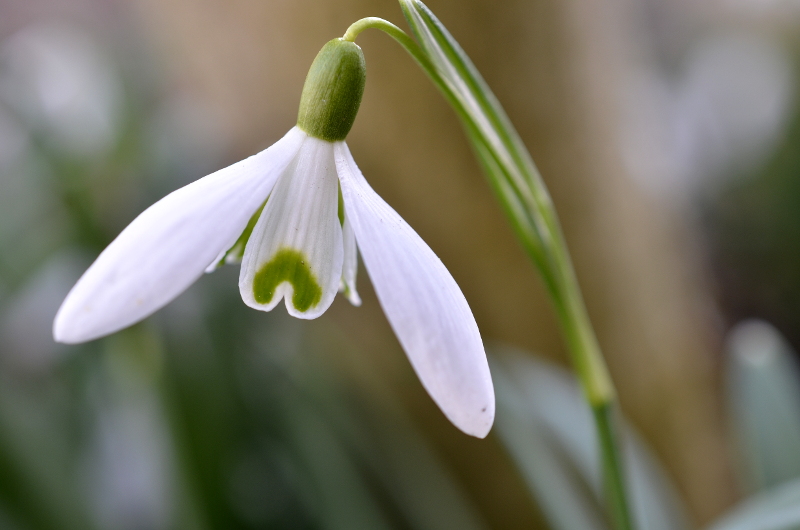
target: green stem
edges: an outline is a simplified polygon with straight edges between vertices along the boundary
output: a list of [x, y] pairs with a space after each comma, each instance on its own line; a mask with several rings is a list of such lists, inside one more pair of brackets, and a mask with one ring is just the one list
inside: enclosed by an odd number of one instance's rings
[[616, 399], [616, 393], [585, 306], [581, 293], [560, 227], [555, 226], [553, 232], [554, 236], [548, 246], [549, 254], [555, 263], [554, 275], [557, 283], [557, 296], [552, 297], [559, 317], [572, 360], [591, 407], [599, 407], [614, 403]]
[[388, 21], [377, 17], [367, 17], [357, 21], [350, 25], [342, 38], [347, 41], [354, 42], [358, 35], [363, 31], [367, 29], [377, 29], [382, 31], [397, 41], [416, 61], [434, 81], [439, 88], [442, 88], [443, 83], [430, 60], [425, 53], [413, 39], [400, 28]]
[[618, 426], [615, 421], [616, 405], [616, 393], [585, 306], [566, 245], [553, 209], [547, 215], [553, 224], [548, 252], [556, 264], [557, 294], [551, 297], [556, 308], [572, 361], [589, 404], [592, 409], [597, 432], [609, 514], [617, 530], [633, 530], [635, 526], [631, 516], [624, 472], [624, 463], [621, 452]]
[[622, 471], [624, 467], [620, 459], [618, 432], [616, 421], [614, 405], [610, 403], [599, 406], [592, 406], [594, 416], [598, 432], [598, 439], [600, 444], [605, 485], [608, 493], [608, 502], [610, 514], [616, 528], [630, 530], [634, 528], [630, 510], [625, 492], [625, 481]]
[[[630, 516], [616, 425], [612, 419], [616, 404], [616, 393], [587, 312], [557, 215], [541, 178], [527, 151], [502, 110], [496, 115], [491, 112], [492, 106], [483, 90], [482, 80], [470, 80], [472, 90], [482, 94], [481, 108], [490, 115], [491, 123], [512, 156], [513, 168], [509, 168], [509, 160], [501, 153], [451, 84], [444, 79], [428, 55], [417, 42], [394, 24], [380, 18], [370, 17], [359, 20], [349, 27], [343, 39], [353, 42], [362, 31], [371, 28], [383, 31], [396, 40], [424, 70], [460, 118], [484, 168], [489, 175], [503, 175], [503, 179], [489, 178], [520, 240], [539, 270], [554, 304], [577, 375], [593, 413], [598, 433], [610, 514], [618, 530], [631, 530], [635, 527]], [[525, 177], [521, 185], [517, 177], [521, 174]], [[452, 56], [450, 60], [457, 61], [462, 57]]]

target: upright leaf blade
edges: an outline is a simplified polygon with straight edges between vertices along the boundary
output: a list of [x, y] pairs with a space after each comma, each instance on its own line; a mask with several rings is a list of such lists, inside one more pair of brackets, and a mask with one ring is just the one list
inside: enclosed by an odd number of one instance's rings
[[[512, 216], [512, 222], [523, 225], [526, 233], [535, 234], [535, 238], [525, 238], [541, 252], [553, 227], [552, 219], [547, 219], [546, 214], [552, 208], [552, 203], [534, 163], [502, 107], [470, 59], [445, 27], [425, 5], [417, 0], [401, 0], [401, 6], [414, 34], [441, 77], [444, 87], [461, 106], [460, 116], [481, 159], [488, 157], [493, 163], [484, 165], [490, 178], [496, 191], [504, 201], [523, 204], [525, 208], [516, 210]], [[536, 263], [547, 268], [554, 264]]]

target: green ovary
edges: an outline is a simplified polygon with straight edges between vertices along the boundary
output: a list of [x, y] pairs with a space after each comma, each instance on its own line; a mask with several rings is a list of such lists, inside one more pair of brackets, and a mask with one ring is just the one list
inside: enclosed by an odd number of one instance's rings
[[272, 299], [278, 286], [285, 282], [289, 282], [293, 288], [292, 302], [297, 311], [304, 312], [318, 304], [322, 295], [322, 290], [310, 268], [307, 258], [300, 252], [293, 249], [285, 248], [280, 250], [256, 273], [253, 284], [253, 289], [255, 301], [260, 304], [268, 304]]

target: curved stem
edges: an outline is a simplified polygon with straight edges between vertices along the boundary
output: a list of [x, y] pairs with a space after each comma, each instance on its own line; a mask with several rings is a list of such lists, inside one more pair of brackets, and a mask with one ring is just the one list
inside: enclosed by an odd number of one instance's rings
[[398, 27], [390, 22], [378, 17], [367, 17], [359, 20], [350, 25], [342, 38], [347, 41], [354, 42], [358, 35], [363, 31], [370, 28], [379, 29], [388, 32], [386, 33], [392, 32], [401, 34], [410, 39], [410, 37]]
[[425, 53], [415, 41], [399, 27], [386, 20], [376, 17], [368, 17], [359, 20], [349, 26], [342, 39], [350, 42], [354, 42], [358, 35], [363, 31], [367, 29], [378, 29], [390, 36], [400, 44], [425, 71], [430, 77], [434, 78], [434, 82], [441, 88], [441, 80], [432, 63]]

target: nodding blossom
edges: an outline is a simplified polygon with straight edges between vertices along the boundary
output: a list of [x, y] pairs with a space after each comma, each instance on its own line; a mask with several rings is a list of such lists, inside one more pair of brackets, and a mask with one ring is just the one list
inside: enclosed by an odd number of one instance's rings
[[309, 320], [325, 312], [339, 290], [355, 305], [361, 304], [356, 288], [357, 255], [359, 251], [384, 312], [423, 385], [448, 418], [465, 433], [484, 438], [493, 424], [495, 406], [492, 382], [478, 327], [462, 292], [441, 261], [409, 225], [368, 185], [344, 141], [358, 112], [365, 81], [365, 62], [360, 48], [352, 42], [336, 38], [323, 47], [311, 67], [303, 91], [297, 125], [268, 149], [180, 188], [145, 210], [104, 250], [68, 294], [54, 321], [54, 338], [63, 343], [79, 343], [105, 336], [138, 322], [173, 300], [204, 273], [222, 264], [241, 261], [239, 288], [244, 303], [257, 310], [270, 311], [283, 299], [289, 314]]

